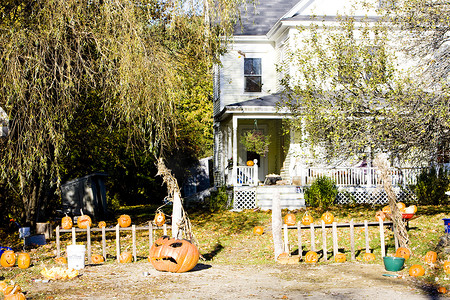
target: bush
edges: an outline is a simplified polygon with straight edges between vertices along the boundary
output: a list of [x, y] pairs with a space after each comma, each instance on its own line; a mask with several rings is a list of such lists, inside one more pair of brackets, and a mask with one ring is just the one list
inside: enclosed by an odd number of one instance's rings
[[418, 177], [417, 181], [417, 185], [415, 187], [415, 191], [418, 201], [418, 205], [435, 205], [444, 204], [448, 203], [448, 196], [444, 194], [449, 188], [450, 182], [449, 178], [448, 173], [444, 168], [440, 168], [439, 172], [436, 168], [432, 168], [423, 171]]
[[228, 205], [229, 205], [228, 201], [228, 197], [227, 190], [226, 186], [221, 186], [223, 187], [219, 187], [216, 191], [211, 192], [210, 200], [209, 205], [211, 212], [223, 210], [228, 209]]
[[307, 204], [312, 207], [318, 207], [326, 209], [333, 204], [336, 198], [338, 191], [336, 186], [334, 182], [329, 178], [325, 176], [321, 176], [316, 179], [311, 185], [311, 186], [305, 189], [305, 199]]

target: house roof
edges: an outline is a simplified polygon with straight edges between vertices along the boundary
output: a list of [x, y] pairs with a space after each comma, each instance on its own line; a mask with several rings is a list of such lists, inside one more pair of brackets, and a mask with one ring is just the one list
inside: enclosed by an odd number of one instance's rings
[[231, 108], [234, 107], [241, 107], [246, 106], [250, 107], [253, 106], [257, 106], [259, 107], [264, 106], [275, 107], [281, 100], [281, 93], [274, 93], [276, 94], [271, 94], [269, 95], [256, 98], [240, 102], [231, 104], [226, 106]]
[[259, 0], [255, 6], [249, 5], [246, 11], [241, 12], [241, 24], [238, 23], [235, 29], [235, 35], [265, 35], [276, 23], [279, 20], [297, 4], [300, 0]]

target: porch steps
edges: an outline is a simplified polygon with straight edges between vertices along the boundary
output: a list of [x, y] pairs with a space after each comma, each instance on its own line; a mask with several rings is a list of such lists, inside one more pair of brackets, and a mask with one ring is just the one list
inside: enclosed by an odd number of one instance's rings
[[272, 209], [272, 201], [274, 197], [274, 193], [278, 190], [280, 194], [280, 204], [282, 209], [287, 209], [292, 210], [296, 209], [305, 208], [305, 203], [303, 189], [302, 187], [292, 186], [258, 186], [256, 189], [256, 205], [263, 210], [268, 210]]
[[286, 180], [290, 182], [291, 180], [291, 178], [289, 174], [289, 170], [291, 158], [290, 155], [287, 155], [283, 164], [283, 166], [280, 171], [280, 175], [282, 178], [282, 180]]

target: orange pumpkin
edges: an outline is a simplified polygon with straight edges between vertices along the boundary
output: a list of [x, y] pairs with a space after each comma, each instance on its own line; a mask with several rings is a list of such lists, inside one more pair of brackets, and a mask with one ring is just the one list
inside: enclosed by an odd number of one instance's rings
[[182, 240], [171, 238], [167, 236], [163, 236], [156, 241], [150, 248], [149, 254], [148, 258], [154, 268], [160, 271], [177, 272], [175, 273], [187, 272], [196, 266], [199, 258], [199, 252], [196, 246], [187, 240]]
[[26, 298], [24, 294], [20, 292], [17, 292], [19, 293], [5, 295], [4, 300], [26, 300]]
[[29, 254], [27, 253], [20, 253], [18, 256], [17, 261], [18, 267], [22, 269], [26, 269], [30, 266], [31, 262], [31, 259]]
[[311, 224], [312, 222], [313, 224], [314, 218], [310, 215], [308, 214], [310, 213], [305, 213], [305, 214], [302, 218], [302, 224], [306, 226]]
[[100, 221], [98, 224], [98, 228], [102, 228], [106, 227], [106, 222], [104, 221]]
[[130, 226], [131, 224], [131, 219], [129, 215], [122, 215], [117, 219], [119, 220], [117, 220], [120, 227], [125, 228]]
[[6, 287], [7, 287], [7, 283], [4, 281], [0, 281], [0, 292], [1, 294]]
[[288, 226], [292, 226], [296, 225], [296, 216], [294, 214], [290, 213], [288, 214], [286, 214], [284, 218], [284, 223], [288, 225]]
[[366, 262], [370, 262], [375, 260], [375, 255], [372, 253], [365, 253], [363, 256], [363, 260]]
[[122, 252], [119, 257], [119, 262], [122, 263], [131, 263], [132, 261], [132, 254], [129, 252]]
[[343, 253], [337, 253], [335, 256], [335, 262], [339, 263], [343, 263], [346, 262], [346, 255]]
[[437, 253], [433, 251], [428, 251], [425, 256], [424, 259], [426, 263], [431, 264], [435, 263], [437, 259]]
[[378, 222], [381, 219], [383, 221], [385, 220], [386, 216], [384, 212], [382, 211], [377, 211], [375, 217]]
[[404, 247], [399, 247], [396, 252], [395, 255], [395, 257], [401, 257], [405, 258], [405, 260], [409, 259], [411, 253], [409, 249]]
[[412, 276], [416, 277], [419, 276], [423, 276], [425, 274], [425, 270], [422, 265], [417, 264], [413, 264], [409, 269], [409, 275]]
[[165, 222], [165, 216], [163, 212], [161, 211], [159, 212], [155, 215], [154, 222], [157, 226], [163, 226]]
[[386, 214], [386, 213], [390, 214], [391, 213], [391, 209], [390, 206], [385, 206], [384, 208], [383, 206], [382, 212]]
[[58, 264], [67, 264], [67, 260], [66, 257], [57, 257], [56, 259], [55, 257], [55, 262]]
[[305, 256], [305, 262], [308, 263], [317, 263], [318, 261], [318, 254], [316, 252], [312, 251], [308, 251]]
[[334, 220], [334, 218], [333, 214], [329, 212], [325, 212], [324, 215], [323, 213], [321, 219], [323, 220], [325, 224], [332, 224]]
[[89, 226], [90, 228], [92, 225], [92, 221], [89, 215], [84, 215], [82, 210], [80, 210], [81, 212], [81, 216], [78, 217], [77, 222], [79, 228], [84, 229], [85, 229]]
[[443, 267], [444, 271], [446, 274], [450, 274], [450, 261], [445, 261]]
[[16, 257], [14, 251], [10, 250], [7, 250], [3, 252], [1, 256], [0, 261], [1, 266], [6, 267], [12, 267], [14, 266], [16, 261]]
[[72, 228], [73, 224], [72, 218], [70, 217], [66, 214], [61, 220], [61, 226], [63, 229], [67, 229], [67, 230]]
[[91, 257], [91, 261], [95, 264], [99, 264], [104, 262], [104, 257], [101, 255], [97, 254], [93, 254]]
[[262, 235], [264, 232], [264, 228], [261, 226], [255, 226], [253, 229], [253, 234], [258, 235]]
[[438, 293], [443, 294], [447, 293], [447, 289], [445, 287], [441, 286], [437, 289]]
[[246, 164], [248, 165], [246, 166], [254, 166], [254, 161], [250, 160], [248, 160]]
[[21, 291], [21, 287], [18, 285], [13, 284], [11, 285], [7, 285], [3, 290], [3, 292], [6, 298], [6, 295], [14, 294], [22, 292]]

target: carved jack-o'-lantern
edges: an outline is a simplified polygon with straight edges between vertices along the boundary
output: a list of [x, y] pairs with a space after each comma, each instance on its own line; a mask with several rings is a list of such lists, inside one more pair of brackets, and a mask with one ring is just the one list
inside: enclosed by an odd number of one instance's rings
[[26, 269], [30, 266], [31, 262], [31, 259], [29, 254], [27, 253], [20, 253], [18, 256], [17, 261], [18, 267], [22, 269]]
[[317, 263], [318, 261], [318, 254], [316, 252], [312, 251], [308, 251], [305, 256], [305, 262], [310, 263]]
[[101, 255], [97, 254], [93, 254], [91, 257], [91, 259], [92, 263], [97, 264], [103, 263], [104, 261], [104, 257]]
[[332, 224], [334, 220], [334, 218], [333, 214], [329, 212], [324, 212], [326, 213], [323, 213], [321, 218], [324, 222], [326, 224]]
[[306, 226], [307, 225], [311, 225], [309, 224], [313, 223], [314, 219], [307, 211], [304, 216], [302, 218], [302, 224]]
[[9, 294], [5, 295], [4, 300], [26, 300], [26, 298], [24, 294], [20, 292], [17, 292], [19, 293]]
[[81, 212], [81, 216], [78, 217], [77, 221], [78, 227], [82, 229], [86, 229], [88, 226], [88, 224], [90, 228], [92, 225], [92, 221], [89, 215], [84, 215], [82, 210], [80, 210]]
[[386, 214], [386, 213], [390, 214], [391, 213], [391, 209], [390, 206], [385, 206], [384, 208], [383, 206], [382, 212]]
[[405, 258], [405, 260], [409, 259], [410, 255], [411, 254], [409, 249], [404, 247], [399, 247], [396, 252], [395, 257], [401, 257]]
[[132, 261], [133, 256], [132, 255], [130, 252], [122, 252], [119, 257], [119, 262], [122, 263], [131, 263]]
[[435, 263], [437, 259], [437, 253], [433, 251], [428, 251], [425, 256], [424, 259], [426, 263], [431, 264]]
[[104, 221], [100, 221], [98, 224], [98, 228], [102, 228], [106, 227], [106, 222]]
[[67, 264], [67, 260], [66, 257], [57, 257], [56, 259], [55, 257], [55, 262], [58, 264]]
[[130, 226], [131, 224], [131, 219], [129, 215], [122, 215], [117, 219], [119, 220], [117, 220], [120, 227], [125, 228]]
[[377, 221], [380, 221], [380, 218], [383, 222], [385, 220], [386, 216], [384, 212], [382, 211], [377, 211], [375, 217]]
[[262, 235], [264, 232], [264, 228], [261, 226], [255, 226], [253, 229], [253, 234], [258, 235]]
[[286, 215], [285, 215], [284, 219], [284, 223], [288, 225], [288, 226], [292, 226], [296, 225], [296, 216], [294, 214], [290, 213]]
[[346, 262], [346, 255], [343, 253], [337, 253], [335, 256], [335, 262], [340, 263]]
[[61, 226], [62, 228], [67, 230], [72, 228], [73, 224], [72, 218], [70, 217], [66, 214], [61, 220]]
[[418, 264], [415, 264], [411, 266], [409, 270], [409, 275], [412, 276], [416, 277], [419, 276], [423, 276], [425, 274], [425, 270], [422, 266]]
[[445, 261], [443, 267], [444, 271], [446, 274], [450, 274], [450, 261]]
[[187, 240], [180, 240], [166, 236], [160, 238], [151, 246], [148, 259], [152, 264], [154, 268], [160, 271], [164, 271], [180, 273], [188, 271], [195, 267], [199, 258], [199, 252], [196, 246], [191, 243]]
[[372, 253], [365, 253], [363, 256], [363, 260], [366, 262], [370, 262], [375, 260], [375, 255]]
[[0, 261], [1, 266], [6, 267], [12, 267], [14, 266], [16, 261], [16, 257], [14, 251], [10, 250], [5, 250], [1, 256]]
[[163, 212], [161, 211], [160, 211], [155, 215], [154, 222], [157, 226], [163, 226], [165, 222], [165, 216]]

